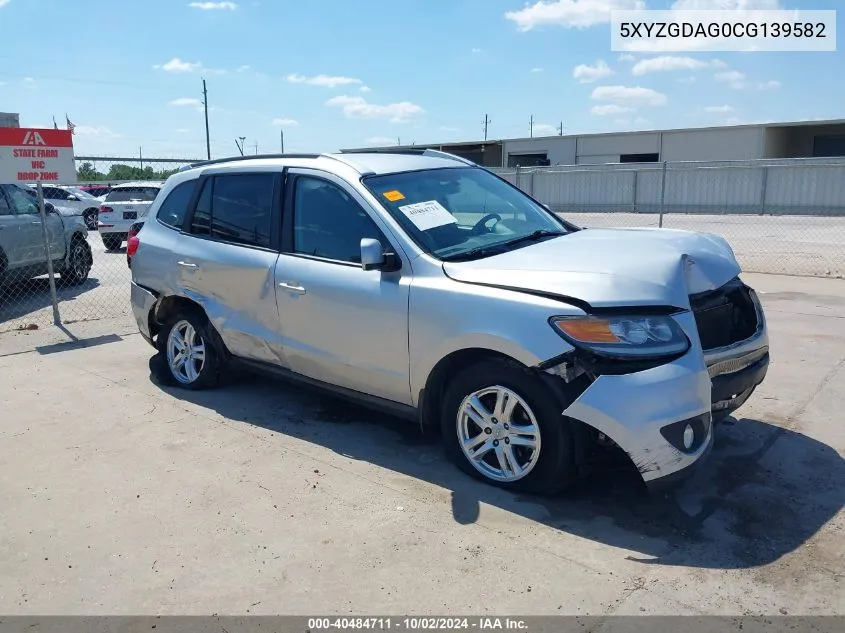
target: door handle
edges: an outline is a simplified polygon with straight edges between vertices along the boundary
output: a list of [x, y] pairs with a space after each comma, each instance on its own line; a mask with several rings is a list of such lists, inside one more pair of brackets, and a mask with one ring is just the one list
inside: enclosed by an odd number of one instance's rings
[[282, 288], [298, 294], [305, 294], [306, 292], [305, 288], [299, 285], [294, 282], [281, 282], [277, 285]]
[[41, 221], [32, 221], [31, 224], [34, 225], [40, 225], [42, 224]]
[[198, 268], [197, 264], [181, 261], [177, 261], [178, 265], [188, 268]]

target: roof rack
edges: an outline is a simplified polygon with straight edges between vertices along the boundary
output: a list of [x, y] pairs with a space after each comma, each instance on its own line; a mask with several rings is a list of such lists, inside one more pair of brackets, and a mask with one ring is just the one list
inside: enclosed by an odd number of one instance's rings
[[322, 154], [308, 153], [289, 153], [285, 154], [282, 153], [278, 154], [247, 155], [239, 156], [235, 156], [198, 162], [183, 166], [179, 170], [180, 172], [199, 167], [207, 166], [222, 163], [234, 162], [248, 160], [273, 159], [296, 158], [319, 158]]
[[454, 154], [432, 149], [422, 148], [377, 148], [373, 149], [357, 149], [341, 150], [340, 153], [345, 154], [362, 154], [371, 153], [394, 154], [419, 155], [453, 160], [468, 165], [477, 166], [474, 162]]

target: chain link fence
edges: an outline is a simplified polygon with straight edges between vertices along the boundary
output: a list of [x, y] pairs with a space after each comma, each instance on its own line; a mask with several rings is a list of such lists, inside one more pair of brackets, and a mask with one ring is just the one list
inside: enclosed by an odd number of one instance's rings
[[575, 223], [585, 227], [661, 227], [719, 234], [728, 239], [744, 271], [841, 278], [845, 277], [845, 159], [787, 159], [778, 160], [719, 163], [663, 163], [499, 169], [495, 172]]
[[[126, 236], [129, 228], [137, 219], [141, 219], [163, 180], [183, 166], [197, 162], [202, 159], [158, 159], [90, 157], [77, 157], [78, 183], [67, 186], [43, 185], [44, 198], [50, 211], [42, 217], [35, 188], [3, 186], [7, 195], [0, 198], [0, 331], [34, 329], [54, 322], [54, 307], [62, 323], [111, 318], [125, 318], [129, 313], [130, 272], [126, 254]], [[54, 274], [52, 285], [47, 270], [48, 250]], [[113, 209], [99, 217], [100, 207]]]
[[[728, 239], [745, 271], [845, 278], [845, 161], [811, 159], [738, 163], [681, 163], [500, 169], [494, 171], [582, 227], [659, 227], [715, 233]], [[57, 191], [55, 187], [43, 187], [55, 211], [41, 218], [33, 190], [13, 195], [12, 208], [0, 210], [3, 280], [0, 284], [0, 332], [48, 325], [54, 321], [52, 288], [46, 272], [45, 236], [55, 273], [56, 308], [62, 323], [129, 316], [129, 272], [124, 241], [127, 227], [144, 214], [159, 184], [177, 169], [198, 160], [78, 157], [79, 182], [74, 190]], [[89, 205], [108, 206], [113, 197], [112, 227], [103, 227], [105, 213], [98, 228], [86, 230], [83, 214]], [[90, 272], [81, 282], [73, 269], [90, 250]], [[105, 194], [113, 186], [135, 182], [126, 193]]]

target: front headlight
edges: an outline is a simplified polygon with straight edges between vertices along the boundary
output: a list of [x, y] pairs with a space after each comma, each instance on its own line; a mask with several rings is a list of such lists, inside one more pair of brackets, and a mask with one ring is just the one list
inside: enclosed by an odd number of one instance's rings
[[689, 347], [689, 341], [681, 328], [672, 318], [665, 316], [632, 316], [604, 317], [589, 316], [585, 317], [555, 317], [550, 320], [551, 325], [565, 338], [574, 345], [605, 356], [622, 357], [631, 357], [668, 356], [684, 353]]

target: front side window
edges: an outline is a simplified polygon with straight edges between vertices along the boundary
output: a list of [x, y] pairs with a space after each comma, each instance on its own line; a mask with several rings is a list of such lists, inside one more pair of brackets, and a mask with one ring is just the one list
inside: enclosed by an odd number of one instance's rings
[[160, 206], [157, 216], [158, 220], [167, 226], [181, 230], [183, 226], [186, 213], [195, 189], [196, 183], [196, 179], [177, 185], [167, 196]]
[[65, 191], [54, 187], [50, 187], [48, 188], [44, 188], [44, 197], [48, 199], [63, 200], [67, 200], [69, 194]]
[[0, 216], [11, 215], [12, 211], [3, 189], [5, 189], [0, 185]]
[[569, 233], [565, 224], [522, 192], [482, 168], [467, 167], [426, 170], [368, 177], [363, 183], [422, 249], [441, 259], [453, 259], [482, 257], [522, 246], [534, 241]]
[[331, 182], [315, 177], [301, 176], [296, 179], [294, 191], [294, 252], [343, 262], [360, 263], [360, 243], [362, 238], [372, 238], [380, 240], [386, 249], [387, 244], [373, 221], [359, 204], [344, 190]]
[[193, 215], [190, 232], [199, 235], [209, 235], [221, 240], [241, 244], [268, 248], [271, 244], [272, 222], [275, 176], [272, 172], [260, 174], [239, 174], [213, 177], [206, 180]]

